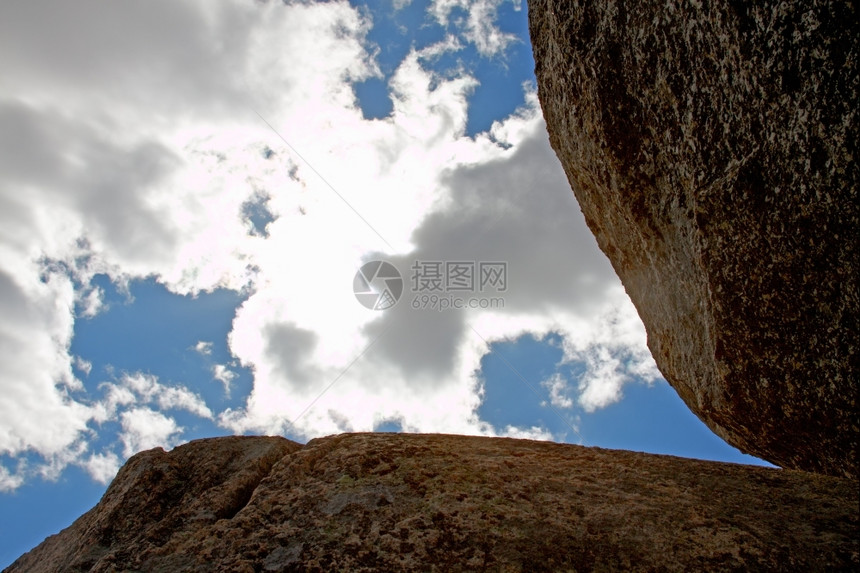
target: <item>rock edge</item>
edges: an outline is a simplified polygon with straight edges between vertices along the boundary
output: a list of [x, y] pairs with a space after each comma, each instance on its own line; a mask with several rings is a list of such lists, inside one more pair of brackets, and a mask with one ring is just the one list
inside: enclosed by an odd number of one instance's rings
[[91, 571], [528, 571], [591, 570], [674, 571], [697, 570], [849, 570], [858, 567], [858, 490], [854, 481], [808, 473], [536, 441], [447, 435], [347, 434], [314, 440], [303, 446], [282, 438], [234, 437], [194, 441], [168, 452], [157, 449], [135, 455], [125, 464], [99, 503], [67, 529], [49, 538], [11, 565], [6, 572]]

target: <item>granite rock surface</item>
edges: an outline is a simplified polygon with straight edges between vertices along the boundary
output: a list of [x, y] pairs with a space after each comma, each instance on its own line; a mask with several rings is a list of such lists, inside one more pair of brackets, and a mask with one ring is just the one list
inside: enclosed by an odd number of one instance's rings
[[858, 54], [860, 38], [855, 4], [841, 1], [700, 2], [696, 1], [582, 2], [571, 0], [529, 0], [529, 17], [540, 99], [550, 138], [598, 244], [611, 261], [646, 326], [649, 346], [662, 373], [694, 413], [731, 445], [783, 467], [857, 478], [858, 392], [860, 377], [858, 310], [860, 293], [858, 169]]
[[6, 572], [113, 571], [524, 571], [754, 571], [849, 570], [860, 566], [856, 481], [824, 475], [527, 440], [445, 435], [347, 434], [312, 440], [305, 447], [282, 438], [235, 437], [198, 440], [165, 452], [159, 449], [138, 453], [126, 463], [94, 509], [13, 563]]

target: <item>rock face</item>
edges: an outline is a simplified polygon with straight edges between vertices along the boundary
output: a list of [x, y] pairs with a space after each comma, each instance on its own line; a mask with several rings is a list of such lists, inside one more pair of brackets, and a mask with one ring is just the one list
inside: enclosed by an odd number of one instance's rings
[[302, 445], [277, 437], [226, 437], [200, 440], [178, 447], [167, 454], [160, 448], [138, 453], [126, 462], [98, 504], [61, 533], [50, 537], [35, 549], [15, 562], [7, 571], [107, 571], [113, 568], [121, 570], [156, 562], [146, 556], [174, 546], [192, 534], [222, 519], [230, 520], [247, 504], [257, 486], [271, 471], [274, 464], [290, 453], [300, 449]]
[[304, 447], [281, 438], [232, 437], [194, 441], [167, 453], [158, 449], [137, 454], [126, 463], [96, 507], [11, 565], [6, 572], [149, 570], [153, 571], [520, 571], [849, 570], [860, 567], [856, 483], [846, 478], [526, 440], [439, 435], [349, 434], [314, 440]]
[[644, 322], [656, 364], [689, 407], [718, 434], [737, 447], [783, 467], [857, 477], [858, 315], [858, 235], [858, 83], [858, 16], [852, 2], [831, 1], [698, 2], [694, 1], [580, 2], [572, 0], [529, 0], [529, 19], [540, 97], [551, 141], [600, 248], [607, 254]]

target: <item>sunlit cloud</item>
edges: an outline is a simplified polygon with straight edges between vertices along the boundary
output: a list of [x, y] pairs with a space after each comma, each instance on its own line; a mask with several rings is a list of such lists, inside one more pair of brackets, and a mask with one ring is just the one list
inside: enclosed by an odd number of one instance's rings
[[[185, 1], [138, 6], [55, 3], [50, 10], [25, 2], [8, 3], [0, 20], [0, 63], [5, 71], [0, 120], [8, 128], [0, 136], [0, 353], [0, 454], [41, 458], [27, 467], [0, 466], [0, 489], [15, 489], [31, 474], [56, 475], [69, 464], [79, 465], [100, 483], [110, 479], [124, 458], [143, 448], [173, 446], [184, 439], [178, 415], [211, 421], [229, 431], [285, 434], [299, 440], [335, 432], [372, 430], [394, 420], [402, 430], [559, 439], [542, 426], [495, 428], [477, 415], [482, 399], [481, 361], [493, 341], [558, 333], [566, 360], [584, 367], [579, 380], [548, 380], [553, 406], [591, 411], [619, 399], [626, 382], [657, 377], [637, 315], [586, 226], [547, 137], [533, 85], [525, 84], [521, 108], [476, 137], [467, 137], [468, 99], [479, 80], [462, 70], [442, 75], [433, 63], [472, 44], [484, 56], [499, 56], [513, 40], [496, 25], [500, 1], [433, 2], [430, 15], [446, 27], [442, 41], [408, 50], [387, 81], [394, 110], [384, 120], [365, 120], [352, 85], [382, 74], [366, 39], [372, 20], [346, 2], [305, 4]], [[217, 410], [192, 381], [162, 379], [144, 372], [118, 372], [98, 380], [87, 358], [69, 354], [76, 323], [111, 311], [104, 289], [93, 282], [101, 274], [127, 294], [130, 281], [151, 277], [174, 293], [195, 295], [221, 287], [243, 293], [228, 335], [229, 358], [215, 357], [215, 343], [203, 339], [185, 349], [205, 364], [207, 384], [220, 383], [234, 402]], [[439, 310], [416, 309], [410, 274], [416, 261], [505, 262], [509, 280], [501, 307]], [[352, 290], [357, 269], [375, 258], [388, 261], [402, 273], [406, 288], [396, 306], [380, 313], [360, 305]], [[253, 385], [248, 395], [231, 396], [240, 367], [251, 372]], [[70, 44], [65, 52], [48, 51], [34, 38], [52, 35]], [[105, 32], [111, 28], [127, 31], [120, 46]]]
[[137, 452], [159, 446], [169, 448], [173, 446], [181, 429], [173, 419], [161, 413], [148, 408], [136, 408], [122, 413], [120, 419], [122, 427], [121, 440], [123, 444], [123, 455], [128, 457]]
[[196, 351], [202, 355], [207, 356], [212, 355], [213, 343], [208, 341], [199, 341], [194, 347], [195, 351]]
[[107, 484], [114, 478], [121, 464], [120, 458], [113, 452], [101, 453], [92, 454], [80, 464], [94, 480], [102, 484]]

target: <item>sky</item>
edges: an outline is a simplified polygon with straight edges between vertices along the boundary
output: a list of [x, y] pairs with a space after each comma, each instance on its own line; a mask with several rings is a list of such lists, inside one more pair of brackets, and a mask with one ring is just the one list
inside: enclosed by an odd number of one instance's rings
[[763, 465], [721, 441], [689, 411], [659, 373], [647, 349], [645, 330], [605, 256], [597, 248], [549, 142], [536, 94], [525, 3], [507, 0], [408, 0], [288, 2], [242, 0], [52, 1], [7, 0], [0, 5], [0, 346], [0, 568], [62, 528], [96, 503], [122, 463], [135, 452], [159, 446], [167, 449], [196, 438], [235, 434], [278, 434], [300, 442], [334, 433], [358, 431], [438, 432], [527, 438]]

